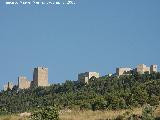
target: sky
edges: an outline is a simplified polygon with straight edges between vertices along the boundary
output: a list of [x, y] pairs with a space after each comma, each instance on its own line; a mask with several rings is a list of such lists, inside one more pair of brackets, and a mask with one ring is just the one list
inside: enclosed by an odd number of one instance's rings
[[[25, 5], [6, 5], [4, 0], [0, 0], [0, 68], [0, 89], [3, 89], [3, 85], [10, 81], [17, 85], [17, 80], [18, 76], [24, 75], [30, 80], [32, 80], [33, 72], [33, 67], [42, 66], [49, 68], [49, 84], [57, 83], [61, 83], [67, 80], [77, 80], [78, 73], [89, 71], [95, 71], [99, 72], [101, 76], [115, 72], [116, 67], [129, 67], [133, 68], [140, 64], [145, 63], [148, 67], [152, 64], [157, 64], [160, 66], [160, 12], [160, 0], [75, 0], [75, 5]], [[59, 0], [59, 2], [64, 2], [64, 0]]]

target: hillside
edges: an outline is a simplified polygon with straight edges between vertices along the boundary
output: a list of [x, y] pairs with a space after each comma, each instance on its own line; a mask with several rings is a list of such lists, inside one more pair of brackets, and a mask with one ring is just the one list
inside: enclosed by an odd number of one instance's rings
[[105, 76], [97, 79], [93, 77], [90, 79], [89, 84], [77, 83], [69, 80], [62, 84], [55, 84], [48, 87], [41, 87], [23, 90], [17, 90], [15, 87], [13, 90], [3, 91], [0, 94], [0, 115], [15, 113], [30, 112], [40, 107], [47, 106], [57, 105], [60, 110], [66, 109], [81, 110], [90, 110], [94, 111], [99, 110], [113, 110], [126, 109], [134, 107], [140, 107], [144, 104], [147, 103], [153, 106], [159, 104], [160, 92], [160, 73], [146, 74], [148, 73], [142, 75], [138, 74], [117, 77], [111, 77]]

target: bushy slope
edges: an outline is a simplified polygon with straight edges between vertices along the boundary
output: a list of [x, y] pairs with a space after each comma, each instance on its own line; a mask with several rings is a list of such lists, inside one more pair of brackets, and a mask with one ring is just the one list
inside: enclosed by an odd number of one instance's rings
[[49, 87], [44, 87], [46, 88], [41, 87], [23, 90], [17, 90], [15, 87], [14, 90], [2, 91], [0, 94], [0, 114], [11, 113], [18, 113], [27, 111], [31, 111], [39, 107], [47, 106], [58, 105], [60, 109], [68, 108], [71, 109], [81, 109], [79, 110], [87, 109], [94, 110], [117, 109], [124, 109], [132, 107], [142, 106], [143, 104], [148, 103], [152, 105], [156, 105], [159, 103], [160, 91], [160, 73], [154, 73], [152, 74], [145, 74], [143, 75], [135, 74], [127, 76], [122, 76], [118, 78], [116, 77], [111, 77], [105, 76], [97, 79], [93, 77], [90, 80], [89, 84], [77, 83], [70, 81], [66, 81], [65, 83], [52, 85]]

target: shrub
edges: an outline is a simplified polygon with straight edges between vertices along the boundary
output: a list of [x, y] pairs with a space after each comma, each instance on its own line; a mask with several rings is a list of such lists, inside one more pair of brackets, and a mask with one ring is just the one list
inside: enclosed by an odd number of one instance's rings
[[54, 106], [48, 106], [50, 107], [45, 107], [41, 108], [37, 111], [36, 111], [32, 114], [30, 118], [32, 119], [30, 120], [59, 120], [59, 116], [57, 108]]
[[117, 120], [124, 120], [124, 116], [123, 115], [119, 115], [114, 119]]
[[153, 95], [152, 95], [149, 100], [149, 104], [152, 106], [160, 105], [159, 104], [159, 96]]
[[4, 115], [9, 114], [6, 108], [0, 108], [0, 115]]
[[80, 106], [80, 110], [91, 109], [92, 107], [90, 103], [84, 103]]
[[148, 104], [144, 105], [142, 112], [142, 120], [155, 120], [154, 113], [154, 108]]

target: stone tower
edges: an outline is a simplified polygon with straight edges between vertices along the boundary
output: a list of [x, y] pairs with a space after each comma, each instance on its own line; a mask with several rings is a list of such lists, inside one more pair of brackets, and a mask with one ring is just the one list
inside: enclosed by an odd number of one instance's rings
[[18, 79], [18, 88], [21, 89], [26, 89], [30, 88], [30, 86], [31, 82], [27, 80], [28, 79], [24, 76], [19, 76]]
[[48, 68], [42, 67], [36, 67], [38, 68], [34, 68], [33, 76], [33, 80], [34, 86], [48, 86]]
[[84, 83], [88, 83], [90, 78], [94, 76], [94, 77], [99, 78], [100, 74], [99, 76], [99, 73], [95, 72], [84, 72], [86, 73], [82, 73], [78, 74], [78, 79], [79, 81]]
[[118, 76], [123, 75], [127, 75], [131, 73], [132, 69], [130, 68], [116, 68], [116, 73]]
[[10, 89], [11, 91], [14, 86], [13, 83], [9, 82], [5, 85], [4, 86], [4, 91], [9, 90]]
[[155, 65], [151, 65], [150, 68], [150, 72], [153, 73], [158, 71], [158, 65], [154, 64]]
[[136, 69], [138, 73], [143, 74], [146, 72], [148, 72], [150, 75], [150, 67], [148, 67], [144, 64], [139, 64]]

